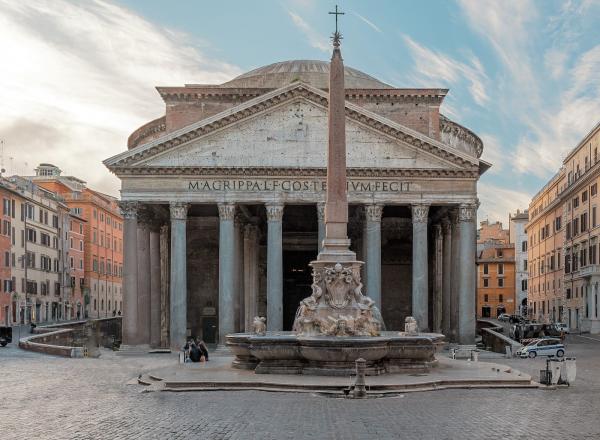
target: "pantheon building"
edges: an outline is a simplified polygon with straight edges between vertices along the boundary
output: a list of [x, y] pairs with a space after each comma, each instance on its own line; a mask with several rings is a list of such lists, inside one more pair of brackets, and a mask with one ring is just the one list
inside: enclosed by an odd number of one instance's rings
[[[266, 316], [269, 331], [291, 330], [299, 301], [311, 294], [309, 262], [315, 259], [324, 234], [323, 214], [327, 156], [328, 62], [296, 60], [276, 63], [251, 71], [223, 84], [194, 84], [156, 88], [165, 103], [165, 115], [140, 127], [129, 138], [127, 151], [105, 160], [105, 165], [122, 180], [122, 210], [125, 218], [123, 343], [125, 347], [180, 347], [188, 336], [199, 337], [210, 343], [222, 343], [227, 333], [251, 330], [254, 316]], [[416, 316], [420, 329], [444, 332], [450, 340], [473, 344], [475, 334], [477, 181], [490, 165], [480, 159], [484, 144], [474, 133], [439, 113], [448, 89], [396, 89], [358, 70], [345, 67], [349, 224], [350, 247], [364, 263], [363, 290], [380, 308], [387, 330], [402, 330], [406, 316]]]

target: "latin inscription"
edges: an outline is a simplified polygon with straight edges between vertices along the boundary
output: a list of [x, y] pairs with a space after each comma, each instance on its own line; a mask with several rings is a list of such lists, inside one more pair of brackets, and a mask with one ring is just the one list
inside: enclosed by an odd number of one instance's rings
[[[295, 192], [326, 192], [326, 181], [308, 180], [262, 179], [251, 180], [233, 179], [226, 180], [197, 180], [188, 182], [188, 189], [192, 191], [244, 191], [259, 192], [272, 191]], [[403, 192], [409, 192], [411, 188], [410, 182], [392, 181], [381, 181], [347, 180], [347, 186], [348, 192], [390, 192], [394, 193]]]

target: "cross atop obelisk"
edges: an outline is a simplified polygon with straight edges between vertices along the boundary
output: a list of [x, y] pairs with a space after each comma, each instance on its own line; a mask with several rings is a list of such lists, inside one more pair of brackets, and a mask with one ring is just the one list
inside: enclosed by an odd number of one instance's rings
[[344, 14], [338, 10], [336, 5], [336, 11], [330, 13], [336, 15], [336, 30], [333, 36], [333, 52], [330, 65], [328, 116], [328, 128], [329, 134], [328, 143], [327, 183], [325, 214], [325, 226], [326, 230], [322, 254], [318, 256], [318, 260], [354, 261], [356, 255], [349, 250], [350, 241], [347, 235], [348, 211], [346, 174], [345, 108], [344, 68], [340, 46], [341, 35], [338, 30], [337, 23], [337, 16]]

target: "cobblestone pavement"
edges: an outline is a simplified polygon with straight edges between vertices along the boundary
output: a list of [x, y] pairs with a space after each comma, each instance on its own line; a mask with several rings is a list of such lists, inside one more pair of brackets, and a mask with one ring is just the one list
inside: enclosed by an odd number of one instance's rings
[[[20, 351], [14, 344], [0, 351], [0, 439], [212, 439], [410, 439], [600, 439], [600, 341], [572, 335], [568, 341], [568, 355], [577, 355], [578, 379], [573, 387], [554, 390], [450, 390], [410, 393], [394, 397], [358, 401], [303, 394], [256, 392], [141, 393], [142, 386], [125, 384], [140, 373], [174, 362], [168, 355], [155, 355], [142, 358], [122, 358], [105, 351], [100, 359], [66, 359]], [[545, 362], [541, 359], [513, 359], [507, 363], [537, 377]]]

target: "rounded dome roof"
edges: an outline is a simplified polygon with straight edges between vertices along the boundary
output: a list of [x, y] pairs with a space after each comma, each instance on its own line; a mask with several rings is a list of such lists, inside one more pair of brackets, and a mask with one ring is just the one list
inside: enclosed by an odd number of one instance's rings
[[[277, 89], [299, 80], [321, 89], [327, 89], [329, 85], [329, 62], [316, 60], [292, 60], [272, 64], [258, 68], [243, 74], [222, 85], [223, 87], [250, 88], [270, 88]], [[358, 70], [345, 66], [345, 88], [352, 88], [379, 89], [392, 87]]]

